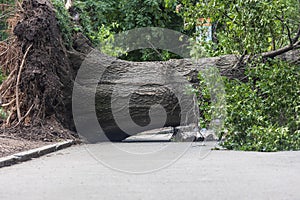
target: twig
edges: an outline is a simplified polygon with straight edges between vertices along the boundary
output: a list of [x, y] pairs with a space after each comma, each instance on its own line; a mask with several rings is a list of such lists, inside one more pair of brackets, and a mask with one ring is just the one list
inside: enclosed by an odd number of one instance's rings
[[263, 58], [273, 58], [277, 56], [287, 52], [296, 48], [297, 48], [297, 47], [300, 43], [300, 41], [297, 42], [296, 41], [293, 45], [289, 45], [277, 50], [263, 53], [261, 54]]
[[19, 84], [22, 70], [25, 63], [25, 60], [27, 55], [29, 51], [32, 46], [32, 43], [27, 49], [23, 57], [19, 70], [17, 78], [16, 87], [16, 100], [17, 112], [17, 116], [20, 123], [22, 117], [21, 116], [20, 108], [19, 95]]
[[151, 46], [154, 51], [163, 59], [164, 59], [163, 55], [156, 49], [158, 48], [155, 48], [153, 44], [149, 41], [148, 42]]
[[239, 59], [237, 63], [236, 61], [236, 64], [231, 68], [233, 69], [238, 68], [242, 63], [244, 59], [247, 54], [247, 53], [246, 49]]
[[277, 16], [275, 16], [282, 24], [283, 28], [285, 26], [287, 30], [288, 36], [289, 42], [290, 40], [290, 45], [293, 45], [294, 42], [291, 36], [291, 32], [289, 26], [285, 23], [284, 18], [281, 18]]
[[24, 12], [24, 10], [22, 6], [22, 3], [19, 1], [17, 1], [18, 8], [19, 8], [21, 12]]
[[298, 29], [296, 35], [293, 40], [293, 43], [296, 43], [298, 40], [300, 36], [300, 25], [299, 23]]
[[6, 125], [9, 125], [10, 123], [11, 118], [13, 114], [13, 110], [12, 109], [7, 119], [6, 120]]
[[1, 104], [1, 107], [6, 107], [12, 104], [16, 99], [11, 100], [9, 103], [3, 104]]
[[12, 136], [6, 135], [0, 135], [1, 138], [16, 139], [18, 138]]
[[26, 113], [20, 120], [13, 128], [16, 128], [25, 118], [29, 115], [31, 111], [34, 106], [34, 104], [33, 104]]
[[0, 54], [0, 56], [2, 56], [7, 53], [7, 51], [10, 49], [8, 48]]
[[0, 86], [0, 92], [5, 88], [7, 88], [9, 86], [13, 79], [11, 78], [15, 72], [17, 70], [14, 69], [6, 79]]

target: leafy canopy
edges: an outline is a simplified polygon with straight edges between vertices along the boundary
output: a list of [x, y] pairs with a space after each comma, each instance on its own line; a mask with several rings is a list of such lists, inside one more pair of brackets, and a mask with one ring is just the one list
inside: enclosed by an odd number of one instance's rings
[[[108, 41], [105, 40], [113, 40], [113, 34], [136, 28], [145, 27], [163, 27], [181, 31], [183, 27], [183, 22], [180, 16], [176, 14], [172, 8], [165, 7], [163, 0], [105, 0], [100, 1], [88, 0], [78, 0], [74, 2], [74, 11], [79, 13], [79, 24], [78, 29], [84, 33], [96, 44]], [[175, 56], [164, 50], [156, 50], [147, 49], [143, 50], [138, 50], [123, 56], [122, 59], [137, 61], [154, 60], [165, 60]]]
[[[225, 121], [225, 127], [223, 131], [227, 136], [223, 144], [227, 149], [261, 151], [300, 150], [300, 93], [300, 66], [277, 60], [256, 60], [245, 65], [247, 81], [231, 80], [225, 79], [227, 117]], [[194, 29], [196, 25], [201, 25], [199, 18], [210, 18], [214, 27], [214, 42], [201, 41], [195, 44], [192, 52], [194, 57], [211, 56], [230, 54], [245, 55], [243, 54], [258, 55], [264, 52], [272, 51], [287, 47], [299, 48], [300, 22], [300, 0], [294, 0], [200, 0], [196, 1], [190, 0], [165, 0], [167, 4], [176, 2], [181, 5], [181, 14], [185, 22], [185, 29]], [[199, 87], [197, 91], [201, 115], [200, 124], [204, 127], [211, 121], [214, 108], [211, 101], [211, 92], [200, 74]]]
[[[215, 42], [207, 44], [207, 49], [211, 55], [236, 54], [255, 54], [277, 49], [290, 44], [295, 37], [299, 29], [300, 21], [300, 4], [299, 0], [214, 0], [184, 0], [176, 2], [182, 4], [182, 11], [180, 12], [185, 21], [185, 29], [193, 29], [199, 22], [198, 18], [210, 18], [214, 25], [216, 37]], [[176, 0], [165, 0], [169, 3]]]

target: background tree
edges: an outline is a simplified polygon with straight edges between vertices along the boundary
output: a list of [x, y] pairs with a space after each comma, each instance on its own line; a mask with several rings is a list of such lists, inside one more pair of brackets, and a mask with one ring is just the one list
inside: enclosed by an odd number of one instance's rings
[[[274, 0], [272, 1], [266, 0], [201, 0], [197, 1], [191, 0], [182, 0], [177, 3], [182, 4], [181, 15], [185, 21], [185, 29], [193, 29], [199, 22], [198, 18], [210, 18], [215, 27], [218, 42], [205, 44], [210, 55], [239, 54], [239, 55], [248, 54], [260, 54], [264, 52], [271, 52], [263, 55], [266, 57], [273, 57], [294, 48], [299, 47], [300, 25], [300, 0]], [[172, 2], [172, 0], [167, 0], [167, 2]]]
[[[117, 33], [135, 28], [146, 27], [160, 27], [167, 28], [179, 31], [183, 31], [183, 20], [175, 11], [174, 7], [166, 7], [162, 0], [133, 0], [129, 1], [125, 0], [106, 0], [100, 1], [84, 0], [76, 0], [74, 4], [73, 12], [79, 14], [79, 19], [80, 27], [77, 28], [81, 30], [96, 44], [98, 44], [108, 38]], [[175, 54], [162, 50], [145, 49], [143, 50], [137, 50], [122, 56], [122, 59], [135, 61], [158, 60], [167, 60], [171, 58], [179, 58]]]
[[[244, 79], [231, 80], [224, 78], [226, 89], [227, 110], [228, 114], [225, 120], [225, 129], [223, 130], [227, 137], [223, 145], [230, 149], [263, 151], [296, 150], [300, 149], [300, 121], [299, 112], [300, 102], [299, 95], [300, 87], [299, 82], [300, 78], [299, 53], [294, 54], [298, 57], [294, 63], [278, 60], [277, 56], [292, 50], [299, 52], [300, 44], [299, 38], [300, 34], [300, 0], [276, 0], [272, 1], [266, 0], [201, 0], [197, 1], [189, 0], [176, 1], [166, 0], [166, 4], [176, 2], [182, 7], [180, 12], [185, 22], [184, 29], [193, 29], [201, 24], [198, 18], [210, 18], [215, 28], [216, 41], [212, 42], [200, 41], [194, 45], [194, 56], [216, 56], [228, 54], [234, 54], [240, 57], [239, 62], [233, 67], [239, 70], [243, 70], [245, 74]], [[205, 84], [200, 81], [199, 92], [203, 126], [210, 121], [210, 114], [213, 108], [208, 104], [202, 103], [207, 100], [207, 90]], [[205, 34], [201, 30], [197, 34]]]

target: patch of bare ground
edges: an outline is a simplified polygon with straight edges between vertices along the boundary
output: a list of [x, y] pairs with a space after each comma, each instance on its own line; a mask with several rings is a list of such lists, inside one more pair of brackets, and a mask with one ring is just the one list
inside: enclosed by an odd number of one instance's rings
[[8, 136], [1, 134], [0, 137], [0, 157], [8, 156], [17, 153], [28, 150], [40, 147], [53, 143], [53, 142], [34, 141], [27, 140], [22, 138], [17, 138]]
[[45, 122], [39, 126], [35, 126], [9, 127], [11, 128], [3, 127], [1, 129], [1, 121], [0, 124], [0, 157], [2, 157], [15, 154], [16, 153], [36, 148], [70, 139], [75, 140], [77, 137], [74, 132], [64, 128], [60, 123], [55, 120], [50, 118]]

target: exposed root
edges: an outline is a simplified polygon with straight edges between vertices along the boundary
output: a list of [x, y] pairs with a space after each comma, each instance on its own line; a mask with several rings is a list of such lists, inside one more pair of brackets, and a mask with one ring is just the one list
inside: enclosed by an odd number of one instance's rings
[[24, 55], [22, 60], [21, 65], [19, 68], [19, 70], [17, 78], [15, 93], [16, 93], [16, 103], [17, 111], [18, 121], [19, 119], [18, 125], [20, 122], [22, 117], [21, 116], [20, 108], [19, 95], [19, 86], [22, 70], [24, 66], [26, 57], [29, 51], [32, 46], [32, 43], [27, 49]]
[[20, 43], [15, 35], [13, 35], [13, 30], [17, 24], [20, 19], [21, 21], [21, 16], [19, 12], [21, 7], [17, 6], [20, 5], [17, 1], [16, 6], [8, 5], [1, 5], [2, 10], [7, 17], [8, 14], [7, 22], [8, 28], [6, 31], [10, 36], [5, 40], [0, 42], [0, 66], [2, 67], [2, 71], [3, 75], [8, 75], [4, 82], [0, 85], [1, 105], [2, 109], [8, 114], [6, 121], [6, 125], [10, 124], [11, 120], [13, 117], [15, 110], [16, 98], [13, 89], [15, 85], [16, 75], [17, 70], [22, 58], [23, 54], [20, 47]]
[[21, 117], [19, 121], [14, 127], [15, 129], [18, 125], [19, 127], [19, 125], [29, 114], [33, 108], [34, 106], [34, 104], [33, 104], [22, 118]]
[[0, 133], [7, 131], [21, 137], [29, 139], [41, 139], [44, 137], [50, 140], [56, 138], [72, 138], [72, 132], [66, 129], [71, 122], [70, 103], [66, 97], [71, 96], [72, 88], [72, 70], [70, 70], [65, 48], [63, 45], [54, 10], [50, 2], [46, 0], [23, 0], [23, 2], [17, 2], [14, 8], [9, 7], [9, 16], [7, 20], [9, 38], [0, 42], [0, 64], [2, 71], [6, 78], [0, 86], [0, 105], [2, 109], [7, 114], [7, 118], [0, 123], [1, 128]]

